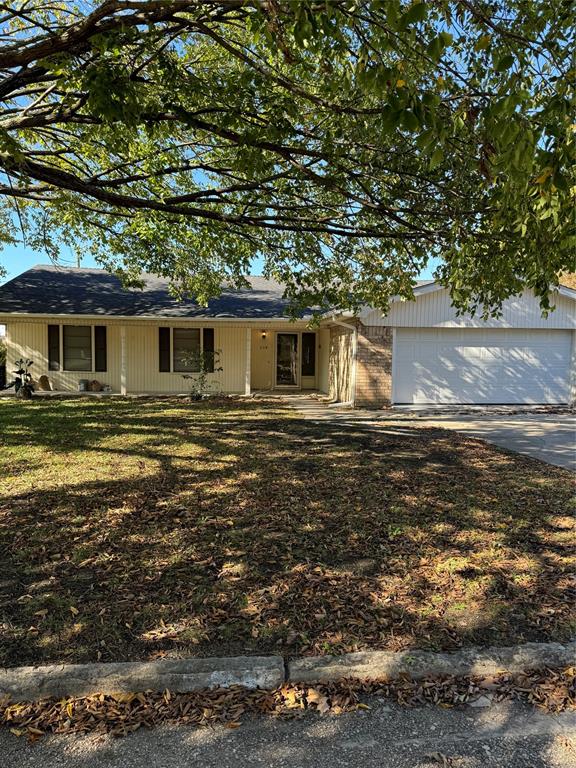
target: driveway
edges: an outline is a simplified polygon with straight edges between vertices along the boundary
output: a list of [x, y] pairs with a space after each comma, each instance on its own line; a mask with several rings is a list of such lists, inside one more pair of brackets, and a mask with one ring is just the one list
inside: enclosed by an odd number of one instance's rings
[[508, 414], [504, 411], [490, 413], [489, 408], [477, 414], [464, 415], [454, 412], [429, 414], [419, 409], [409, 410], [356, 410], [334, 407], [327, 407], [325, 403], [314, 399], [294, 398], [289, 402], [304, 418], [357, 427], [363, 426], [367, 428], [396, 424], [441, 427], [455, 430], [505, 448], [575, 472], [576, 468], [576, 417], [569, 412], [555, 413], [535, 413]]
[[453, 416], [448, 415], [422, 419], [422, 423], [457, 430], [473, 437], [483, 439], [500, 447], [520, 453], [576, 472], [576, 420], [572, 415], [521, 414], [511, 417], [501, 416]]
[[296, 716], [293, 720], [254, 719], [235, 729], [220, 727], [198, 729], [182, 726], [143, 730], [125, 738], [98, 735], [45, 737], [32, 744], [0, 729], [0, 767], [5, 768], [141, 768], [246, 768], [250, 766], [265, 768], [443, 768], [576, 768], [575, 731], [576, 719], [572, 711], [553, 716], [513, 702], [504, 702], [485, 709], [425, 707], [417, 709], [405, 709], [385, 701], [371, 700], [369, 710], [337, 716]]

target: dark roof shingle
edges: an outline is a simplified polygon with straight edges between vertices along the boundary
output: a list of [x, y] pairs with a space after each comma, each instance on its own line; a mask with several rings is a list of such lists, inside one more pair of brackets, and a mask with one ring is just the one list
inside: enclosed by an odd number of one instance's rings
[[39, 265], [23, 273], [0, 287], [0, 314], [25, 313], [48, 315], [63, 315], [120, 316], [135, 317], [156, 316], [170, 318], [259, 318], [268, 319], [286, 316], [288, 303], [283, 297], [283, 286], [273, 281], [254, 276], [249, 278], [251, 289], [224, 289], [219, 297], [210, 301], [207, 307], [200, 306], [191, 299], [179, 300], [169, 293], [168, 280], [151, 275], [143, 275], [144, 289], [125, 289], [118, 277], [100, 269], [68, 268]]

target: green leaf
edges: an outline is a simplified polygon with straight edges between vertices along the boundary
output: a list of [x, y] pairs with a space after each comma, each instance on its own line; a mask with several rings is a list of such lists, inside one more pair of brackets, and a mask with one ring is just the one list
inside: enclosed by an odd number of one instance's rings
[[438, 61], [440, 58], [443, 50], [443, 46], [442, 41], [440, 37], [436, 37], [430, 41], [426, 49], [428, 54], [434, 61]]
[[401, 121], [403, 126], [408, 130], [413, 132], [418, 130], [420, 127], [420, 123], [417, 117], [412, 110], [404, 110], [401, 114]]
[[437, 166], [441, 164], [444, 159], [444, 154], [442, 149], [439, 146], [433, 153], [430, 159], [429, 166], [429, 170], [434, 170]]
[[569, 191], [569, 182], [567, 177], [561, 173], [557, 171], [553, 177], [553, 182], [554, 186], [563, 191]]
[[428, 147], [434, 142], [436, 138], [436, 132], [432, 129], [428, 129], [422, 133], [417, 137], [416, 142], [417, 146], [422, 149], [426, 149]]
[[507, 54], [498, 60], [497, 64], [496, 64], [495, 68], [497, 72], [503, 72], [511, 68], [515, 62], [515, 58], [511, 54]]
[[381, 114], [381, 120], [382, 126], [386, 131], [396, 129], [400, 124], [402, 111], [394, 108], [388, 104], [383, 107]]
[[427, 17], [427, 5], [423, 2], [418, 2], [410, 7], [402, 16], [400, 20], [400, 27], [405, 29], [409, 25], [422, 21]]
[[486, 50], [489, 47], [493, 37], [489, 34], [485, 34], [477, 40], [474, 46], [475, 50], [478, 51]]

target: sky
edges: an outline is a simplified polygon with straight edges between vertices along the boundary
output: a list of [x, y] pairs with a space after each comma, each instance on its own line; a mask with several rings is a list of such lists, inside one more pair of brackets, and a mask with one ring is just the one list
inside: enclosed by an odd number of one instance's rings
[[[19, 245], [17, 246], [9, 246], [0, 251], [0, 263], [7, 271], [7, 275], [0, 278], [0, 285], [7, 281], [38, 264], [51, 264], [50, 260], [45, 253], [33, 251], [25, 246]], [[71, 252], [67, 254], [63, 252], [60, 262], [62, 266], [77, 266], [76, 258]], [[432, 259], [427, 268], [418, 278], [422, 279], [430, 279], [439, 260]], [[261, 274], [263, 264], [257, 259], [253, 264], [251, 274]], [[82, 260], [82, 267], [98, 267], [94, 260], [88, 257]]]

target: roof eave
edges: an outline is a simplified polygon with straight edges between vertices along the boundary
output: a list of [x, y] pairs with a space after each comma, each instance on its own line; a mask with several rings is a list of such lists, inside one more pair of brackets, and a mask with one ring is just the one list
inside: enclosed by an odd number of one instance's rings
[[308, 323], [313, 319], [313, 315], [306, 315], [300, 318], [292, 319], [285, 316], [261, 317], [218, 316], [208, 315], [185, 316], [169, 315], [128, 315], [106, 314], [54, 313], [8, 312], [0, 310], [0, 319], [16, 317], [21, 318], [31, 318], [37, 320], [55, 318], [63, 318], [94, 320], [146, 321], [173, 322], [198, 321], [207, 322], [252, 323], [286, 322], [291, 323]]
[[572, 299], [572, 300], [576, 300], [576, 289], [569, 288], [568, 286], [560, 285], [558, 288], [558, 292], [562, 295]]

